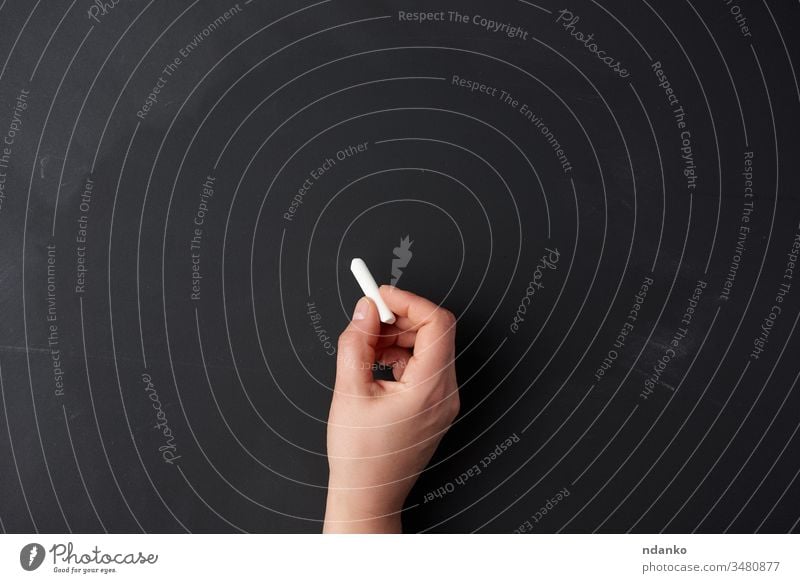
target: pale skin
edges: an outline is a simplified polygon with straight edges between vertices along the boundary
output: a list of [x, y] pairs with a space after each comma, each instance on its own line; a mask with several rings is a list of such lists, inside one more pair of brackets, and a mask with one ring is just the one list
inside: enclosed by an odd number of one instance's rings
[[[381, 296], [398, 319], [393, 325], [381, 324], [375, 303], [365, 297], [357, 303], [351, 322], [339, 338], [335, 388], [328, 422], [327, 445], [330, 473], [323, 533], [401, 533], [401, 510], [410, 490], [430, 460], [438, 445], [459, 411], [459, 399], [455, 368], [455, 318], [450, 312], [419, 296], [391, 286], [380, 287]], [[375, 362], [391, 366], [395, 381], [375, 380], [373, 372]]]

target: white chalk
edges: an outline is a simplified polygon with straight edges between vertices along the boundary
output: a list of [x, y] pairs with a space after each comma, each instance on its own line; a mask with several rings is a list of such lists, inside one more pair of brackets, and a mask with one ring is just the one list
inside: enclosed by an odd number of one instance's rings
[[393, 324], [396, 320], [395, 316], [383, 300], [379, 292], [378, 286], [364, 261], [359, 258], [354, 258], [351, 262], [351, 270], [362, 290], [365, 295], [374, 301], [378, 309], [381, 322], [388, 324]]

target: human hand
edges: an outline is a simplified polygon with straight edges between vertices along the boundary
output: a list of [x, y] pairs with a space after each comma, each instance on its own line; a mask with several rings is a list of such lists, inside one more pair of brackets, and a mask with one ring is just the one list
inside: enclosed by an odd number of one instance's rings
[[[393, 325], [381, 324], [375, 304], [365, 296], [359, 300], [350, 324], [339, 337], [336, 378], [327, 431], [327, 444], [330, 472], [324, 532], [401, 532], [400, 512], [411, 487], [430, 460], [441, 439], [458, 413], [459, 399], [455, 368], [455, 317], [448, 311], [412, 293], [385, 285], [380, 288], [381, 297], [398, 318]], [[376, 380], [373, 375], [375, 362], [392, 366], [394, 381]]]

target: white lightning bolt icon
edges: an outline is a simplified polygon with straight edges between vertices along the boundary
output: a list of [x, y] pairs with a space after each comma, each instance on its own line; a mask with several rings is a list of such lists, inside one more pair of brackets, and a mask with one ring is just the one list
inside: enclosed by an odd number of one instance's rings
[[31, 566], [38, 553], [38, 550], [36, 546], [33, 546], [30, 551], [29, 562], [29, 566]]

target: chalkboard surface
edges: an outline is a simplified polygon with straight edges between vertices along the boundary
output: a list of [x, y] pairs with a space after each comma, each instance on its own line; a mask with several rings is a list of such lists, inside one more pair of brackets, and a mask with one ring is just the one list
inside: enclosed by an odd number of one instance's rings
[[800, 264], [800, 88], [800, 6], [795, 2], [527, 2], [315, 1], [0, 2], [0, 528], [6, 532], [320, 532], [327, 477], [325, 434], [338, 338], [360, 293], [348, 269], [351, 257], [362, 256], [378, 279], [430, 298], [458, 315], [457, 366], [463, 410], [407, 502], [403, 527], [410, 532], [790, 532], [800, 521], [800, 359]]

